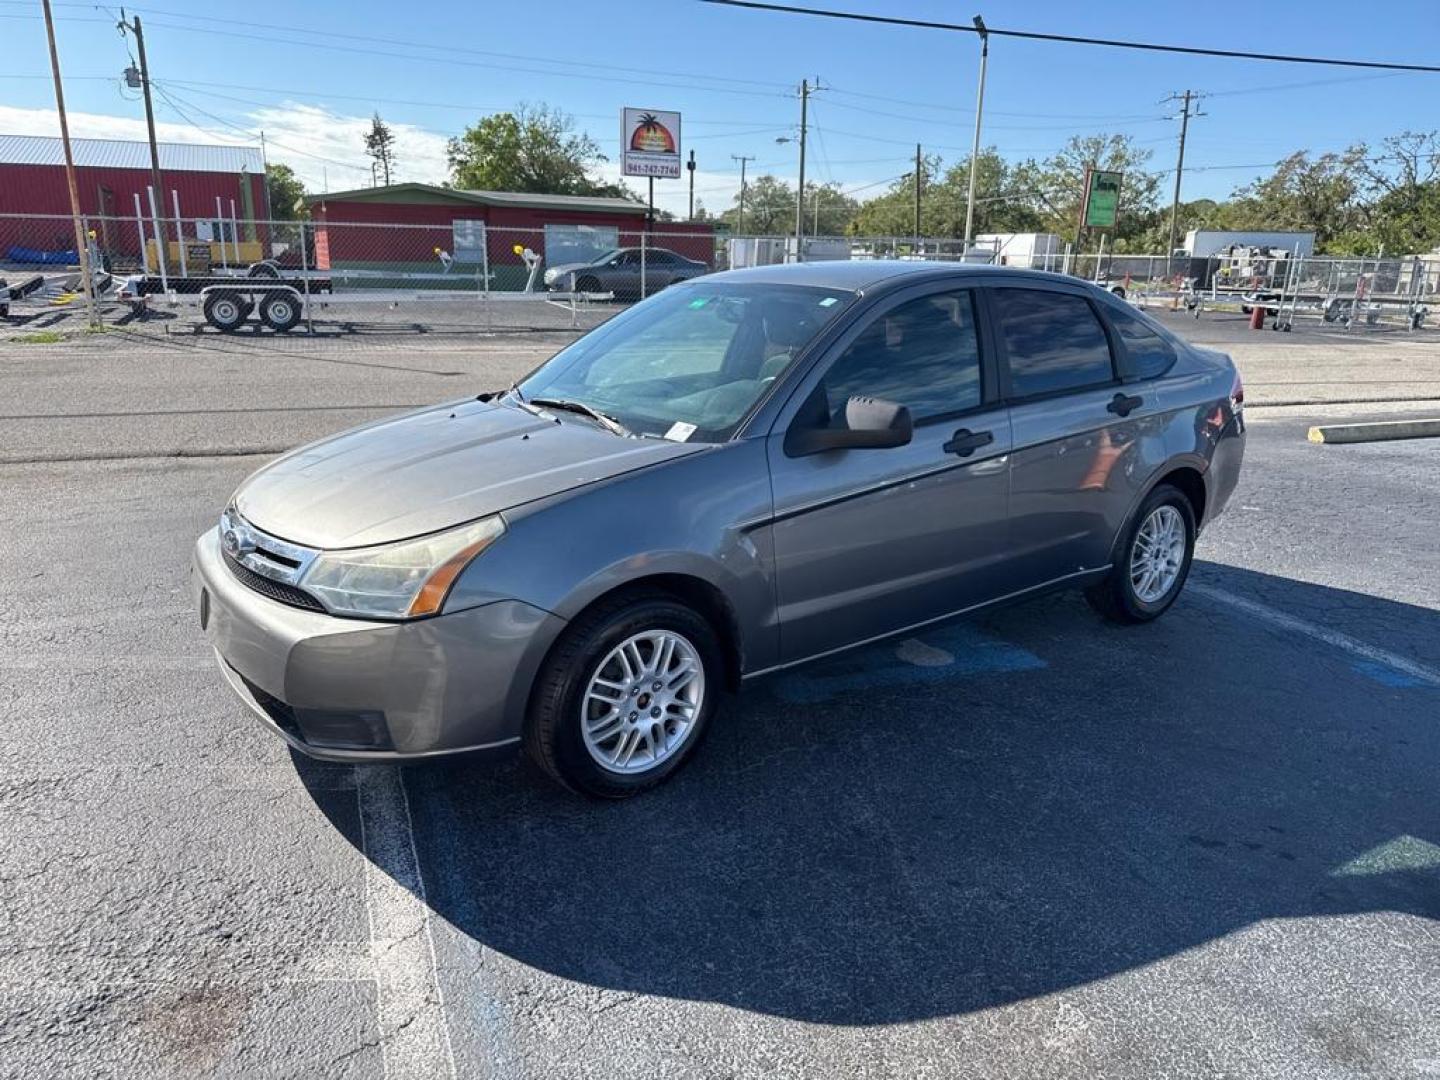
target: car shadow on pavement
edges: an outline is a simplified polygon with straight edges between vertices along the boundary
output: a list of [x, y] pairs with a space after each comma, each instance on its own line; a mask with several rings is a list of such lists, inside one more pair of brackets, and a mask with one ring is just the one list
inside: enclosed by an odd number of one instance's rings
[[[1189, 595], [1161, 622], [1128, 629], [1101, 623], [1073, 594], [1051, 596], [918, 637], [925, 649], [890, 642], [809, 668], [805, 683], [762, 682], [728, 705], [698, 758], [669, 784], [627, 803], [587, 802], [550, 786], [529, 764], [456, 762], [405, 768], [417, 848], [434, 913], [486, 948], [555, 975], [610, 989], [712, 1002], [805, 1021], [849, 1025], [903, 1022], [967, 1012], [1076, 986], [1181, 953], [1261, 920], [1387, 910], [1440, 919], [1440, 817], [1433, 794], [1440, 769], [1440, 689], [1360, 665], [1345, 651], [1230, 609], [1212, 595]], [[1342, 608], [1354, 637], [1367, 624], [1418, 640], [1440, 640], [1440, 612], [1213, 564], [1196, 564], [1197, 581], [1313, 621]], [[906, 682], [896, 663], [923, 673]], [[988, 648], [990, 661], [960, 662]]]

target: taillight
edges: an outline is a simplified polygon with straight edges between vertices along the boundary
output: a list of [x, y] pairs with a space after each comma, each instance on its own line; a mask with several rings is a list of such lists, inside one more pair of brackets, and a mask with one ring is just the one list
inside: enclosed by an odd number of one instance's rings
[[1244, 400], [1244, 392], [1243, 379], [1238, 370], [1236, 370], [1230, 396], [1232, 406], [1232, 410], [1238, 412], [1243, 408]]

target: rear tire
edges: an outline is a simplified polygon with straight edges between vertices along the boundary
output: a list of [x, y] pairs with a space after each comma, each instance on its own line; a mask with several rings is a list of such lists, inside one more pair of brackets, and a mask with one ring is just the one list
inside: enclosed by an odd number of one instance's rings
[[1085, 590], [1086, 599], [1105, 618], [1125, 625], [1154, 621], [1173, 604], [1185, 585], [1192, 562], [1197, 530], [1193, 509], [1186, 495], [1169, 484], [1160, 484], [1145, 499], [1126, 529], [1109, 574], [1101, 581]]
[[[690, 759], [702, 740], [724, 683], [720, 644], [708, 620], [662, 592], [615, 596], [581, 615], [564, 632], [536, 680], [524, 734], [524, 746], [530, 757], [558, 783], [589, 796], [617, 799], [635, 795], [664, 781]], [[633, 676], [631, 660], [616, 657], [637, 640]], [[679, 701], [665, 683], [675, 683], [690, 700]], [[699, 665], [688, 681], [681, 682], [687, 666]], [[630, 738], [636, 740], [628, 758], [624, 752]], [[648, 651], [647, 635], [654, 640], [655, 652]], [[665, 640], [673, 642], [669, 654], [662, 651]]]
[[272, 293], [264, 298], [260, 303], [260, 317], [263, 323], [277, 332], [287, 332], [299, 323], [301, 317], [299, 305], [293, 297], [284, 294]]

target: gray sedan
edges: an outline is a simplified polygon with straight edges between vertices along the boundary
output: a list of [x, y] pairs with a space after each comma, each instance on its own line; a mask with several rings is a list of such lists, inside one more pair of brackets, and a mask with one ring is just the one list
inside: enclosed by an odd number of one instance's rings
[[559, 782], [596, 796], [626, 796], [665, 779], [694, 753], [726, 692], [781, 669], [993, 604], [1061, 587], [1079, 587], [1106, 618], [1139, 624], [1162, 615], [1184, 587], [1198, 530], [1223, 510], [1239, 478], [1245, 432], [1241, 379], [1227, 356], [1188, 345], [1111, 294], [1071, 278], [978, 266], [872, 262], [789, 265], [722, 273], [666, 291], [604, 323], [510, 388], [383, 420], [291, 452], [248, 478], [194, 552], [193, 597], [225, 678], [256, 715], [299, 751], [332, 760], [383, 761], [522, 745]]
[[557, 265], [546, 270], [543, 281], [550, 291], [573, 291], [589, 293], [612, 292], [618, 298], [631, 299], [657, 292], [670, 285], [693, 279], [709, 272], [709, 266], [704, 262], [688, 258], [668, 249], [655, 247], [615, 249], [589, 262]]

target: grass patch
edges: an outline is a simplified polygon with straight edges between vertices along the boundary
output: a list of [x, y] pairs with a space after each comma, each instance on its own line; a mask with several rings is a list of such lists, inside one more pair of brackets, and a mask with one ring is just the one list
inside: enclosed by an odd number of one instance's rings
[[22, 344], [57, 344], [66, 340], [66, 336], [58, 331], [48, 330], [19, 335], [10, 340]]

